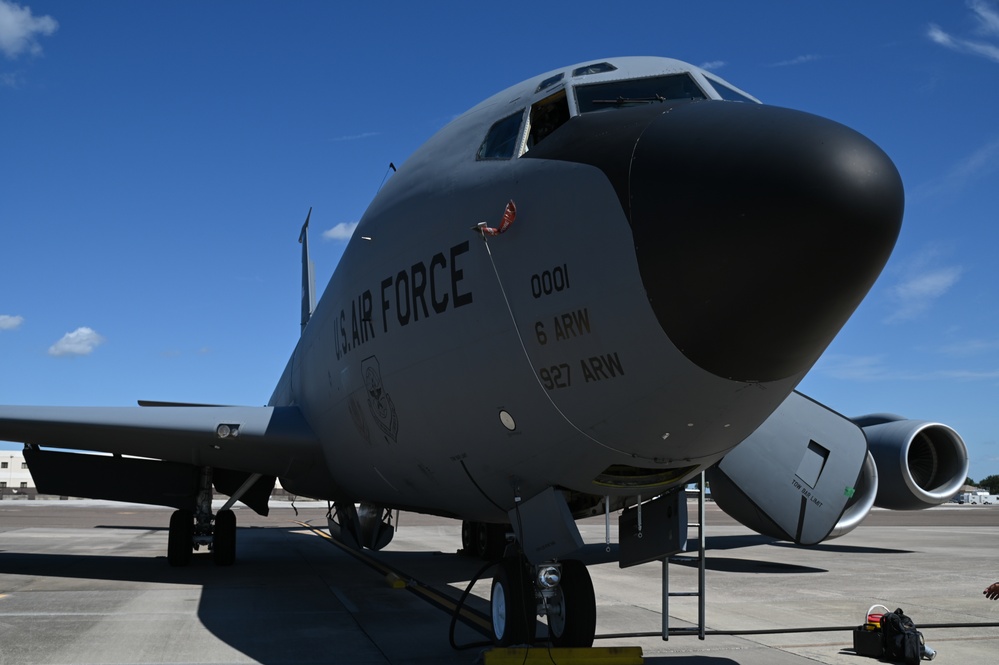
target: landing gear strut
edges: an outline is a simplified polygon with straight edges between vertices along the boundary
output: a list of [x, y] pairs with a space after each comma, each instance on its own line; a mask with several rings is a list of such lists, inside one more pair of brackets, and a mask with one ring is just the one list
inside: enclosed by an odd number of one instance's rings
[[506, 524], [499, 524], [470, 521], [462, 521], [462, 549], [464, 554], [488, 561], [495, 560], [503, 555], [506, 544], [506, 537], [510, 527]]
[[596, 615], [594, 592], [591, 579], [585, 566], [577, 560], [531, 565], [521, 556], [503, 558], [492, 584], [491, 599], [492, 630], [494, 642], [500, 647], [533, 642], [537, 616], [547, 616], [549, 640], [556, 647], [591, 647], [595, 635]]

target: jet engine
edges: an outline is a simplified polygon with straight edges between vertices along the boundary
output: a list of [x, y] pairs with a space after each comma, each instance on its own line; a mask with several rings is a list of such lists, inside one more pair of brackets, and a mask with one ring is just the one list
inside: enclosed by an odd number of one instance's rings
[[848, 533], [859, 525], [873, 506], [899, 510], [925, 509], [949, 501], [965, 482], [969, 465], [967, 449], [961, 437], [951, 428], [938, 423], [905, 419], [891, 414], [875, 414], [849, 420], [798, 393], [793, 393], [758, 429], [707, 472], [713, 499], [724, 511], [744, 525], [760, 533], [802, 544], [813, 544]]
[[852, 419], [863, 431], [868, 443], [869, 450], [877, 465], [878, 487], [875, 506], [898, 510], [914, 510], [927, 508], [947, 502], [958, 492], [966, 480], [969, 467], [967, 447], [959, 434], [948, 426], [933, 422], [910, 420], [892, 414], [875, 414]]

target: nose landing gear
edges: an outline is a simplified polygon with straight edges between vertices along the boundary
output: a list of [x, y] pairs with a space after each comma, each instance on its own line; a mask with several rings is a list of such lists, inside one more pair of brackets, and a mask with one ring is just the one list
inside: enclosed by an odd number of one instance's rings
[[[591, 579], [585, 566], [578, 559], [532, 565], [522, 556], [503, 558], [493, 580], [490, 601], [491, 608], [493, 641], [499, 646], [533, 643], [536, 636], [536, 616], [547, 617], [548, 639], [554, 647], [590, 647], [595, 635], [596, 613], [594, 592]], [[559, 572], [555, 575], [551, 573], [552, 567]]]

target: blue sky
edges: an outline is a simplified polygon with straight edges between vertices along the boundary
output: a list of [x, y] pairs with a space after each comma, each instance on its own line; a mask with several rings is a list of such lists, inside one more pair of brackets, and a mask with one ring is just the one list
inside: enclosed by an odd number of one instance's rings
[[357, 221], [388, 172], [453, 117], [500, 89], [558, 66], [615, 55], [663, 55], [699, 64], [771, 104], [813, 112], [849, 125], [876, 141], [896, 162], [906, 186], [906, 217], [896, 251], [873, 291], [799, 388], [847, 416], [884, 411], [951, 424], [970, 446], [972, 478], [999, 473], [999, 114], [999, 2], [890, 0], [846, 2], [699, 2], [562, 3], [94, 2], [0, 0], [0, 404], [129, 405], [140, 399], [253, 404], [265, 403], [299, 334], [299, 227], [311, 205], [314, 261], [320, 290], [333, 272], [351, 225]]

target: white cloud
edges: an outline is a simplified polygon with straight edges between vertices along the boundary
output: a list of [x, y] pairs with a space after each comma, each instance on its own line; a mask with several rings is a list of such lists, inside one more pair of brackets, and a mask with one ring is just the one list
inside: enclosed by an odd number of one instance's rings
[[0, 330], [13, 330], [18, 328], [22, 324], [24, 320], [22, 316], [0, 315]]
[[917, 318], [928, 309], [936, 300], [944, 295], [958, 282], [963, 271], [960, 267], [945, 267], [918, 274], [910, 275], [891, 288], [890, 295], [896, 306], [894, 312], [887, 317], [886, 323], [894, 323], [913, 320]]
[[940, 45], [950, 48], [956, 48], [955, 40], [947, 33], [942, 30], [938, 25], [932, 23], [928, 26], [927, 35], [931, 41]]
[[889, 289], [888, 296], [893, 304], [893, 311], [885, 318], [884, 323], [898, 323], [917, 319], [958, 282], [964, 271], [961, 266], [940, 266], [945, 251], [934, 247], [930, 247], [903, 262], [893, 270], [897, 277], [897, 283]]
[[803, 64], [820, 59], [820, 56], [813, 54], [809, 54], [807, 55], [802, 55], [792, 59], [775, 63], [770, 66], [774, 67], [792, 66]]
[[929, 378], [934, 379], [938, 378], [943, 379], [948, 379], [960, 381], [967, 381], [992, 380], [999, 379], [999, 370], [941, 370], [932, 374]]
[[327, 240], [334, 240], [336, 241], [349, 240], [354, 232], [358, 225], [358, 222], [343, 222], [323, 232], [322, 237]]
[[81, 327], [71, 332], [67, 333], [58, 341], [49, 348], [48, 354], [56, 357], [68, 355], [76, 356], [81, 355], [89, 355], [96, 347], [104, 342], [105, 338], [89, 327]]
[[918, 200], [943, 195], [952, 195], [958, 193], [964, 188], [977, 182], [983, 182], [999, 168], [999, 138], [983, 143], [969, 155], [956, 163], [940, 178], [931, 182], [921, 184], [912, 191]]
[[0, 85], [5, 87], [16, 88], [20, 87], [21, 83], [21, 75], [17, 72], [0, 72]]
[[23, 7], [8, 0], [0, 0], [0, 50], [10, 59], [15, 59], [22, 53], [27, 52], [33, 55], [39, 55], [43, 49], [37, 40], [39, 36], [49, 36], [57, 30], [59, 24], [50, 16], [33, 17], [30, 7]]
[[[928, 38], [935, 43], [956, 52], [980, 56], [999, 63], [999, 44], [973, 40], [957, 37], [945, 31], [939, 26], [935, 24], [929, 24], [927, 31]], [[978, 28], [975, 33], [983, 37], [999, 37], [999, 10], [992, 4], [983, 0], [969, 0], [966, 4], [974, 13]]]
[[380, 133], [377, 132], [364, 132], [364, 133], [352, 135], [345, 135], [329, 139], [334, 142], [352, 141], [364, 139], [376, 136]]
[[882, 356], [855, 356], [834, 354], [822, 358], [816, 366], [816, 371], [831, 377], [842, 380], [864, 382], [903, 381], [925, 381], [938, 382], [947, 380], [964, 382], [975, 381], [992, 381], [999, 378], [999, 370], [979, 369], [972, 370], [958, 369], [943, 369], [925, 372], [914, 372], [890, 367]]
[[995, 165], [996, 159], [999, 155], [999, 138], [980, 147], [967, 158], [956, 165], [948, 176], [948, 180], [955, 180], [963, 182], [974, 177], [982, 175], [990, 171]]
[[716, 60], [703, 63], [699, 66], [703, 69], [708, 70], [715, 70], [719, 69], [723, 67], [727, 64], [725, 61]]
[[945, 294], [958, 280], [962, 269], [955, 267], [939, 269], [928, 273], [915, 276], [897, 285], [893, 290], [896, 296], [905, 301], [935, 299]]
[[977, 16], [976, 17], [979, 23], [979, 28], [978, 33], [987, 35], [990, 34], [999, 35], [999, 10], [983, 0], [969, 0], [968, 5]]
[[981, 355], [995, 351], [999, 351], [999, 339], [972, 339], [950, 344], [941, 348], [939, 351], [945, 355], [959, 357], [964, 357]]
[[831, 354], [822, 358], [816, 368], [819, 372], [838, 379], [860, 381], [873, 381], [893, 378], [886, 366], [882, 356], [855, 356], [839, 354]]

